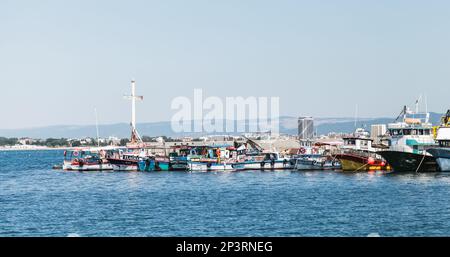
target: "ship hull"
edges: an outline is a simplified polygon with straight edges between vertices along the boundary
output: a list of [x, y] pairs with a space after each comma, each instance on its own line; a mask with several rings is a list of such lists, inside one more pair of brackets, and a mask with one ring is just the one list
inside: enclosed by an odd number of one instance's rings
[[130, 160], [118, 159], [108, 158], [109, 163], [112, 165], [114, 171], [138, 171], [139, 169], [138, 165], [138, 161]]
[[235, 170], [235, 169], [232, 164], [220, 163], [214, 163], [194, 162], [190, 162], [189, 164], [188, 162], [189, 171], [194, 172], [201, 172], [220, 171], [231, 171]]
[[384, 164], [379, 161], [372, 163], [374, 164], [369, 164], [369, 161], [367, 157], [357, 155], [353, 154], [339, 154], [335, 156], [340, 161], [342, 168], [343, 171], [359, 172], [378, 171], [390, 171], [390, 167], [388, 165]]
[[170, 165], [169, 170], [172, 171], [184, 171], [188, 170], [188, 164], [186, 163], [170, 163]]
[[441, 171], [446, 172], [450, 172], [450, 148], [436, 148], [432, 149], [429, 149], [426, 151], [433, 155], [434, 159], [435, 158], [440, 170]]
[[155, 161], [155, 170], [158, 171], [168, 171], [170, 166], [169, 163], [170, 162], [159, 161]]
[[72, 171], [109, 171], [113, 170], [113, 166], [109, 163], [104, 163], [100, 164], [96, 163], [87, 163], [80, 165], [82, 164], [74, 164], [70, 162], [65, 162], [63, 166], [63, 170]]
[[381, 151], [376, 153], [381, 155], [389, 164], [392, 168], [394, 172], [398, 173], [399, 172], [436, 172], [440, 170], [435, 158], [432, 156], [412, 153], [397, 151]]
[[254, 161], [240, 163], [243, 165], [243, 166], [245, 170], [280, 170], [293, 169], [294, 167], [291, 162], [287, 161], [278, 160], [273, 162], [269, 161], [259, 162], [260, 161], [252, 162]]
[[336, 170], [341, 169], [341, 164], [336, 161], [337, 162], [323, 162], [311, 160], [297, 160], [296, 164], [294, 168], [296, 170]]

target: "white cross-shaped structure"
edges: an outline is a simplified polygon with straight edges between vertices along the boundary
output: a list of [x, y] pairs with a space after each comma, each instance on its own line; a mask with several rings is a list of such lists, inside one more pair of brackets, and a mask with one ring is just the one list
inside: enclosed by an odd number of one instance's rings
[[123, 97], [125, 97], [125, 99], [131, 100], [132, 104], [132, 108], [131, 127], [131, 143], [133, 144], [138, 143], [142, 143], [142, 140], [136, 128], [136, 100], [143, 100], [143, 96], [136, 96], [135, 80], [131, 80], [131, 95], [127, 95]]

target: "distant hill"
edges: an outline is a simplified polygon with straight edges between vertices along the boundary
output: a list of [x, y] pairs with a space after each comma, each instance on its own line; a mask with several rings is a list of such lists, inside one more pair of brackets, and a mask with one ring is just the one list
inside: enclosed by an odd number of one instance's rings
[[[95, 125], [80, 126], [68, 125], [62, 125], [60, 126], [51, 126], [35, 128], [19, 129], [0, 129], [0, 137], [20, 137], [43, 138], [71, 138], [96, 137], [96, 130]], [[355, 130], [354, 118], [315, 118], [315, 126], [318, 134], [327, 134], [330, 132], [337, 132], [350, 133]], [[163, 135], [170, 136], [196, 136], [204, 134], [189, 133], [181, 134], [172, 131], [170, 122], [154, 122], [150, 123], [142, 123], [138, 124], [138, 130], [142, 136], [159, 136]], [[129, 124], [125, 123], [99, 125], [100, 137], [115, 136], [121, 138], [129, 137], [130, 131]], [[280, 133], [297, 135], [297, 117], [284, 116], [280, 118]], [[365, 127], [369, 131], [372, 124], [384, 124], [393, 122], [395, 118], [386, 118], [359, 118], [357, 122], [357, 127]], [[440, 119], [443, 114], [435, 113], [430, 113], [430, 121], [434, 124], [439, 124]]]

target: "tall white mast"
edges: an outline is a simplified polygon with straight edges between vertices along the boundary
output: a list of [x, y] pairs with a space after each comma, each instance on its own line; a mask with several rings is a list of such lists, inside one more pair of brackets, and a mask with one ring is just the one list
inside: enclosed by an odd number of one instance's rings
[[133, 130], [137, 129], [136, 128], [136, 94], [135, 90], [136, 90], [135, 86], [135, 82], [133, 79], [131, 82], [131, 92], [132, 110], [131, 125]]
[[136, 100], [143, 100], [143, 96], [138, 96], [136, 95], [136, 91], [135, 80], [131, 80], [131, 94], [130, 96], [126, 96], [126, 100], [127, 99], [131, 100], [132, 106], [131, 125], [131, 143], [140, 143], [143, 141], [142, 140], [136, 128]]
[[96, 125], [97, 141], [97, 146], [100, 147], [99, 136], [99, 132], [98, 121], [98, 117], [97, 110], [95, 107], [94, 111], [95, 110], [96, 121]]

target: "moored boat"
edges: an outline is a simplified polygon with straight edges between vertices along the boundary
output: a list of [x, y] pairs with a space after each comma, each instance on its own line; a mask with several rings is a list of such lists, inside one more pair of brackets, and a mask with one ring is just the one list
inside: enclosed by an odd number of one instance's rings
[[[339, 160], [331, 156], [325, 148], [328, 144], [316, 142], [310, 139], [300, 139], [299, 142], [300, 148], [297, 149], [295, 154], [292, 155], [291, 162], [295, 163], [293, 169], [302, 171], [315, 170], [336, 170], [342, 168]], [[289, 153], [290, 152], [295, 151], [295, 149], [290, 149]]]
[[425, 113], [413, 112], [405, 106], [402, 111], [399, 117], [403, 117], [402, 121], [391, 123], [387, 125], [388, 141], [389, 149], [387, 150], [378, 151], [377, 153], [385, 159], [396, 173], [401, 172], [435, 172], [440, 170], [435, 158], [431, 154], [427, 152], [427, 149], [436, 147], [436, 144], [432, 134], [432, 126], [429, 122], [429, 113]]
[[336, 154], [336, 158], [340, 160], [342, 170], [345, 171], [357, 172], [362, 171], [391, 171], [390, 166], [386, 164], [386, 162], [377, 157], [373, 157], [368, 152], [366, 156], [364, 152], [356, 152], [354, 153], [348, 152], [344, 153]]
[[115, 171], [138, 171], [139, 167], [138, 163], [140, 159], [141, 158], [137, 155], [133, 154], [121, 154], [120, 157], [114, 157], [108, 158], [109, 163], [110, 163]]
[[169, 154], [169, 170], [174, 171], [187, 171], [188, 169], [188, 161], [186, 156], [181, 156], [177, 153], [175, 152], [173, 152]]
[[244, 161], [238, 162], [238, 164], [242, 165], [245, 170], [278, 170], [293, 169], [295, 162], [291, 162], [289, 158], [285, 157], [281, 157], [278, 152], [263, 152], [263, 153], [251, 155], [246, 155]]
[[353, 135], [349, 137], [343, 138], [344, 142], [341, 151], [335, 155], [335, 158], [339, 160], [341, 164], [343, 171], [359, 172], [368, 171], [390, 171], [390, 166], [386, 162], [380, 155], [376, 154], [377, 148], [372, 146], [373, 140], [369, 136], [368, 132], [361, 128], [358, 128]]
[[439, 171], [448, 172], [450, 172], [450, 148], [432, 148], [427, 150], [427, 152], [431, 154], [434, 158], [439, 168]]
[[427, 149], [427, 152], [431, 154], [435, 158], [440, 170], [441, 171], [450, 172], [450, 110], [448, 110], [446, 114], [441, 118], [441, 122], [440, 126], [436, 128], [436, 140], [439, 145], [439, 147]]
[[107, 153], [108, 149], [96, 148], [79, 148], [81, 149], [68, 150], [64, 152], [64, 160], [62, 168], [63, 170], [72, 171], [100, 171], [113, 170], [112, 166], [107, 159]]
[[296, 158], [294, 169], [297, 170], [336, 170], [341, 169], [341, 165], [339, 161], [337, 159], [333, 160], [321, 155], [317, 156], [303, 156], [300, 158]]
[[220, 163], [214, 162], [190, 162], [192, 161], [188, 162], [188, 167], [189, 171], [194, 172], [198, 172], [219, 171], [231, 171], [236, 170], [232, 163], [228, 163], [224, 162]]

